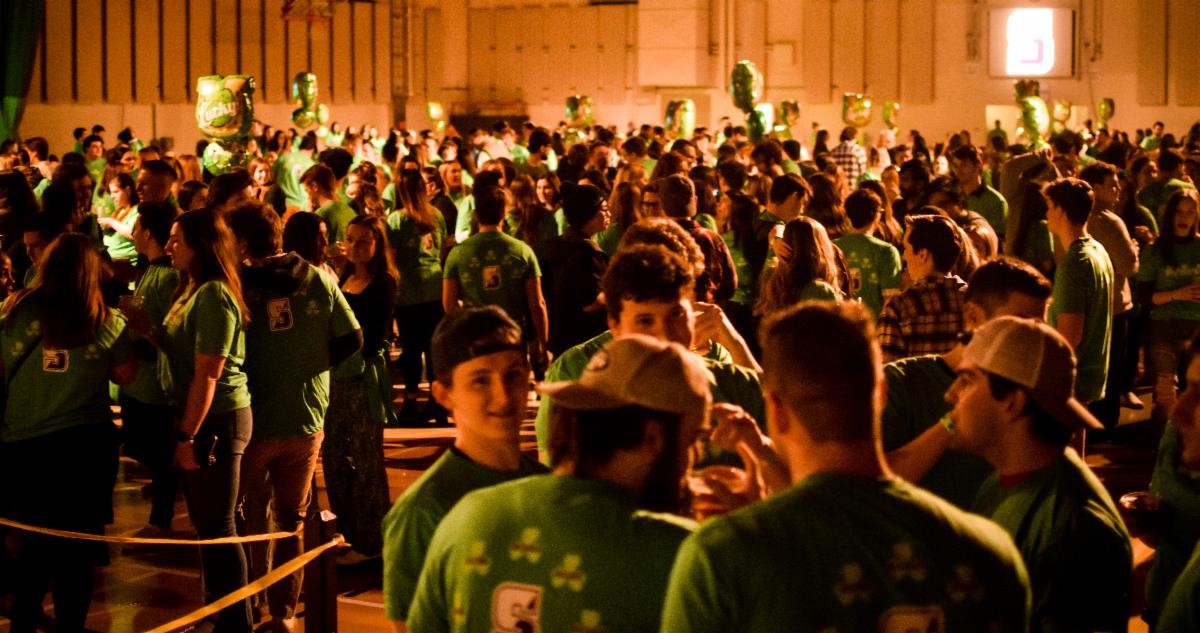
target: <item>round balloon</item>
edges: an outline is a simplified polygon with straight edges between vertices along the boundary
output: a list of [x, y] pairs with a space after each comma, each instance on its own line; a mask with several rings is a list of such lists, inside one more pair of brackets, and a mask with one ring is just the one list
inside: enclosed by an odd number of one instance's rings
[[318, 95], [317, 78], [313, 72], [306, 71], [295, 74], [292, 84], [292, 100], [299, 108], [310, 109], [315, 103]]
[[775, 108], [773, 104], [769, 103], [760, 103], [755, 106], [754, 111], [761, 122], [761, 130], [760, 134], [756, 136], [751, 130], [749, 126], [747, 130], [750, 137], [751, 141], [756, 143], [765, 138], [767, 132], [773, 129], [775, 124]]
[[1115, 101], [1111, 98], [1102, 98], [1097, 105], [1097, 117], [1100, 128], [1107, 128], [1107, 123], [1115, 113]]
[[1051, 102], [1051, 117], [1054, 121], [1065, 124], [1069, 119], [1071, 115], [1072, 103], [1063, 99], [1056, 99]]
[[304, 107], [302, 107], [293, 111], [291, 119], [294, 124], [299, 128], [308, 128], [316, 123], [316, 114], [314, 111]]
[[567, 98], [566, 107], [566, 114], [568, 125], [578, 128], [581, 127], [590, 127], [593, 122], [593, 107], [592, 100], [589, 96], [583, 95], [572, 95]]
[[325, 104], [317, 104], [316, 111], [316, 120], [319, 125], [324, 125], [329, 121], [330, 115], [329, 107]]
[[763, 88], [763, 76], [754, 63], [748, 60], [742, 60], [736, 64], [731, 74], [729, 90], [735, 106], [742, 111], [747, 113], [751, 112], [761, 97]]
[[843, 120], [847, 125], [857, 127], [864, 127], [870, 122], [872, 111], [873, 101], [871, 97], [858, 93], [844, 93], [843, 98], [843, 107], [842, 116]]
[[217, 140], [209, 143], [206, 147], [202, 157], [202, 164], [209, 172], [215, 175], [220, 175], [245, 166], [248, 162], [250, 157], [246, 154], [242, 141], [223, 141]]
[[746, 114], [746, 127], [747, 133], [751, 142], [756, 143], [760, 141], [765, 137], [767, 129], [767, 118], [764, 112], [758, 109], [753, 109]]
[[664, 123], [667, 130], [672, 133], [675, 138], [691, 138], [695, 128], [695, 105], [692, 99], [677, 99], [668, 102]]
[[898, 127], [896, 121], [900, 108], [900, 104], [894, 100], [886, 100], [883, 105], [882, 115], [884, 123], [888, 128], [895, 129]]
[[232, 75], [226, 76], [212, 75], [198, 78], [196, 89], [197, 99], [195, 113], [198, 128], [206, 136], [217, 139], [230, 139], [243, 138], [251, 132], [253, 127], [253, 93], [255, 89], [255, 82], [252, 76], [244, 75]]
[[1046, 103], [1040, 96], [1028, 96], [1020, 99], [1018, 103], [1021, 109], [1021, 122], [1031, 144], [1035, 147], [1041, 147], [1045, 145], [1045, 138], [1050, 133], [1051, 121], [1050, 113]]

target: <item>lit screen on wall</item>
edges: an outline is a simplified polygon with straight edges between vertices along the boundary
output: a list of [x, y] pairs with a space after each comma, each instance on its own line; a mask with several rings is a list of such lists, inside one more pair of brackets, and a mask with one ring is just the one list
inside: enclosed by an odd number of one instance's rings
[[994, 9], [989, 11], [989, 75], [996, 77], [1071, 77], [1074, 73], [1075, 41], [1075, 11], [1068, 9], [1038, 7]]

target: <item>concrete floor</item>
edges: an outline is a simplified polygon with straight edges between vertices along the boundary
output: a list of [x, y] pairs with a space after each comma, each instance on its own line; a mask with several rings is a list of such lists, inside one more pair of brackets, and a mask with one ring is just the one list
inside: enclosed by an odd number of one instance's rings
[[[108, 632], [145, 631], [201, 607], [198, 555], [194, 548], [164, 548], [124, 549], [111, 547], [112, 564], [100, 571], [100, 578], [88, 622], [90, 630]], [[1086, 459], [1116, 499], [1123, 493], [1147, 488], [1154, 458], [1154, 441], [1146, 422], [1148, 408], [1140, 412], [1124, 409], [1122, 424], [1117, 431], [1124, 440], [1121, 444], [1103, 444], [1090, 447]], [[338, 569], [338, 618], [340, 631], [357, 633], [388, 633], [392, 629], [383, 612], [380, 564], [368, 562], [356, 567]], [[453, 429], [386, 429], [385, 434], [385, 455], [392, 500], [401, 494], [453, 441]], [[128, 535], [143, 527], [150, 507], [140, 492], [147, 479], [145, 473], [135, 462], [122, 458], [122, 472], [115, 491], [116, 523], [110, 527], [109, 534]], [[1135, 602], [1140, 603], [1141, 587], [1152, 551], [1139, 541], [1134, 542], [1137, 585], [1134, 590]], [[187, 533], [189, 527], [186, 510], [180, 499], [174, 527]], [[1131, 613], [1130, 632], [1147, 631], [1137, 614], [1141, 607], [1136, 603]], [[532, 420], [523, 427], [523, 449], [534, 450]], [[8, 633], [10, 623], [4, 617], [5, 605], [0, 601], [0, 633]], [[322, 506], [327, 508], [322, 480], [317, 477]]]

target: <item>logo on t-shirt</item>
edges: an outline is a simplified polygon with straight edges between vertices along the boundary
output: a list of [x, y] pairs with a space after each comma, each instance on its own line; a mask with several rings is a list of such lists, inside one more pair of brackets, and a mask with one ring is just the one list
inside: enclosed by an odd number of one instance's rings
[[500, 266], [496, 265], [482, 267], [483, 290], [494, 291], [500, 289], [502, 276]]
[[68, 350], [59, 350], [43, 349], [43, 372], [64, 373], [69, 369], [69, 354]]
[[492, 599], [492, 632], [497, 633], [535, 633], [539, 631], [540, 609], [543, 591], [542, 587], [515, 583], [502, 583], [495, 588]]
[[270, 329], [273, 332], [278, 332], [290, 330], [294, 323], [293, 314], [288, 297], [279, 299], [274, 299], [268, 302], [267, 307]]

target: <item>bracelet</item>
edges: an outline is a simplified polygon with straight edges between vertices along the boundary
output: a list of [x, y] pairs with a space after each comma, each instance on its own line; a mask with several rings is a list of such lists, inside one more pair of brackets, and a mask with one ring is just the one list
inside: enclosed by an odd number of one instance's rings
[[176, 430], [175, 435], [177, 442], [184, 443], [189, 443], [194, 441], [194, 436], [187, 434], [180, 430]]
[[947, 414], [939, 420], [940, 424], [945, 428], [948, 433], [952, 435], [957, 433], [957, 425], [951, 417]]

